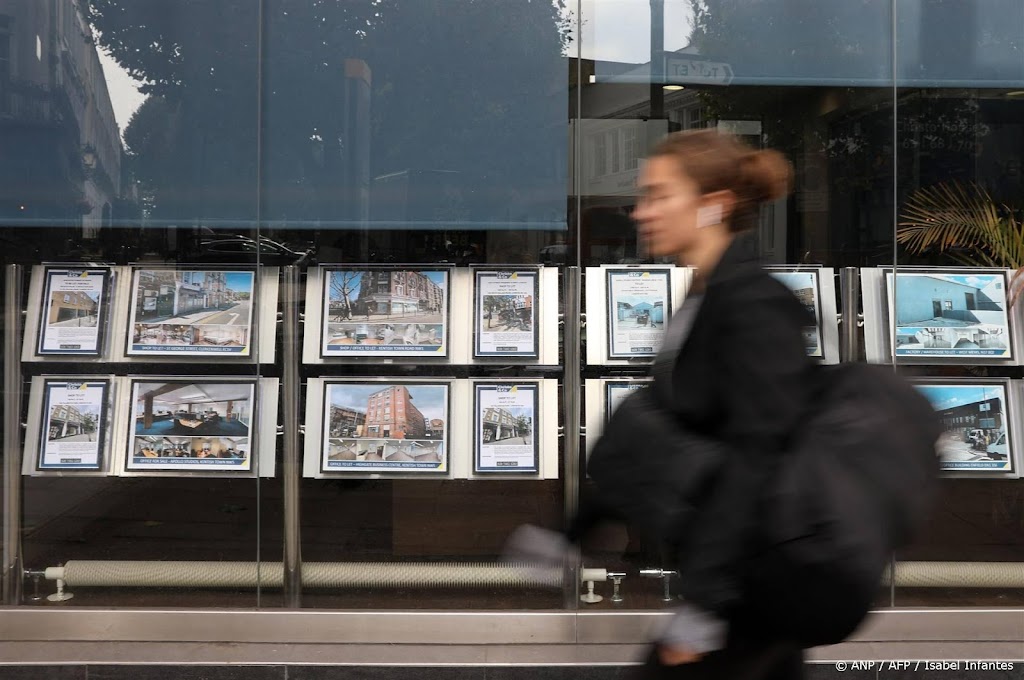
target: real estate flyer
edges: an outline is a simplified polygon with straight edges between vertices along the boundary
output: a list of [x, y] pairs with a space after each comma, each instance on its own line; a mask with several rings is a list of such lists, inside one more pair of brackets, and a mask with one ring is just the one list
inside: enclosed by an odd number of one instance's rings
[[538, 356], [538, 341], [536, 317], [538, 298], [538, 270], [514, 270], [510, 271], [476, 271], [475, 276], [475, 340], [475, 353], [477, 357], [500, 356], [533, 357]]
[[111, 274], [109, 269], [102, 268], [69, 269], [45, 268], [45, 287], [37, 351], [41, 355], [101, 355], [106, 316], [107, 299]]
[[1007, 310], [1007, 282], [1005, 272], [977, 273], [960, 271], [900, 272], [894, 278], [891, 270], [886, 276], [889, 305], [890, 330], [895, 323], [895, 357], [991, 358], [1012, 359], [1013, 353]]
[[321, 353], [323, 357], [361, 356], [374, 355], [381, 357], [447, 357], [449, 279], [447, 270], [417, 270], [381, 267], [361, 269], [327, 269], [323, 270], [324, 284]]
[[660, 349], [666, 324], [671, 314], [670, 273], [669, 269], [609, 269], [607, 273], [608, 327], [609, 358], [622, 358], [654, 357]]
[[605, 422], [607, 422], [615, 411], [626, 398], [637, 391], [649, 386], [650, 380], [610, 380], [605, 382], [606, 393], [605, 394]]
[[914, 385], [932, 404], [944, 429], [938, 443], [941, 469], [947, 471], [1010, 472], [1014, 470], [1013, 441], [1007, 404], [1005, 383], [923, 383]]
[[228, 381], [208, 380], [195, 381], [185, 380], [166, 381], [135, 379], [132, 388], [132, 418], [125, 469], [131, 471], [147, 470], [178, 471], [215, 470], [246, 471], [251, 470], [255, 380]]
[[80, 381], [46, 379], [43, 386], [44, 402], [40, 446], [37, 468], [41, 470], [98, 470], [102, 468], [104, 446], [106, 438], [108, 397], [110, 384], [107, 380], [84, 379]]
[[821, 328], [820, 295], [818, 281], [818, 271], [770, 271], [771, 275], [784, 284], [806, 308], [809, 314], [813, 316], [816, 324], [804, 328], [803, 333], [805, 345], [808, 356], [815, 357], [823, 357], [823, 352]]
[[325, 384], [321, 462], [321, 472], [442, 472], [447, 470], [447, 457], [449, 412], [447, 383], [425, 383], [409, 381], [336, 381]]
[[539, 433], [538, 429], [539, 399], [539, 387], [537, 382], [477, 384], [475, 390], [475, 402], [474, 411], [476, 415], [474, 472], [534, 473], [539, 471]]
[[250, 356], [253, 328], [255, 271], [180, 270], [174, 269], [139, 269], [134, 274], [127, 355], [197, 356]]

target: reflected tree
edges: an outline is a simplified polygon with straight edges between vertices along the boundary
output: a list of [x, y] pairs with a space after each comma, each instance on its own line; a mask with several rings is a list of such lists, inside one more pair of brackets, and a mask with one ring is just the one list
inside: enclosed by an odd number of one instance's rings
[[871, 0], [850, 0], [840, 3], [811, 0], [689, 0], [694, 19], [691, 43], [703, 56], [731, 63], [737, 75], [767, 75], [785, 78], [818, 76], [836, 79], [887, 78], [891, 76], [891, 15], [888, 3]]
[[371, 219], [372, 180], [405, 172], [409, 177], [440, 176], [445, 181], [403, 186], [401, 220], [435, 222], [526, 219], [560, 209], [564, 220], [566, 89], [564, 51], [570, 37], [560, 0], [265, 0], [261, 27], [258, 3], [247, 0], [89, 0], [88, 15], [103, 47], [143, 85], [149, 98], [125, 131], [132, 167], [146, 188], [149, 214], [155, 220], [214, 224], [221, 221], [251, 224], [258, 214], [279, 226], [327, 226]]

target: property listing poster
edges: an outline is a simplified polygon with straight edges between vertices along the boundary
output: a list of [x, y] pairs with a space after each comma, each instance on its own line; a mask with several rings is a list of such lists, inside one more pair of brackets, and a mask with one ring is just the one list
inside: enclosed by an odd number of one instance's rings
[[784, 284], [798, 299], [813, 317], [815, 321], [814, 326], [808, 326], [803, 329], [803, 334], [807, 355], [813, 357], [823, 357], [823, 350], [821, 332], [821, 318], [819, 297], [818, 272], [814, 271], [799, 272], [779, 271], [770, 271], [771, 275]]
[[449, 396], [447, 383], [389, 382], [330, 382], [325, 385], [321, 463], [321, 472], [397, 472], [426, 473], [447, 471]]
[[37, 353], [41, 355], [100, 355], [102, 348], [102, 342], [111, 272], [107, 268], [66, 269], [46, 268], [45, 273], [45, 288]]
[[621, 380], [617, 381], [607, 381], [605, 385], [606, 390], [605, 395], [605, 423], [609, 420], [613, 414], [625, 399], [634, 393], [648, 386], [650, 381], [645, 380], [641, 381], [640, 380], [630, 381]]
[[107, 408], [110, 383], [106, 380], [69, 381], [65, 380], [45, 380], [44, 385], [44, 404], [39, 456], [36, 467], [41, 470], [98, 470], [102, 468], [107, 419]]
[[893, 272], [887, 272], [890, 324], [895, 323], [895, 356], [900, 357], [991, 358], [1012, 359], [1012, 346], [1007, 310], [1006, 273], [898, 272], [893, 289]]
[[127, 354], [132, 355], [192, 356], [249, 356], [252, 337], [255, 271], [176, 270], [172, 269], [139, 269], [134, 275]]
[[477, 384], [475, 394], [476, 427], [475, 432], [475, 472], [513, 472], [534, 473], [539, 471], [538, 415], [539, 389], [537, 382], [521, 383]]
[[627, 270], [607, 270], [609, 358], [653, 357], [659, 351], [668, 319], [671, 313], [670, 272], [666, 269], [631, 269]]
[[536, 313], [538, 298], [538, 272], [534, 270], [479, 272], [475, 275], [476, 305], [475, 321], [476, 325], [476, 357], [505, 356], [536, 357], [538, 353], [538, 338], [536, 324]]
[[132, 414], [126, 470], [195, 471], [202, 470], [247, 471], [251, 470], [255, 381], [160, 381], [136, 380], [132, 389]]
[[944, 431], [938, 443], [942, 471], [1013, 472], [1013, 460], [1005, 384], [999, 383], [967, 384], [929, 384], [914, 385], [931, 403], [940, 419]]
[[423, 356], [447, 357], [447, 339], [449, 279], [447, 270], [418, 270], [383, 268], [358, 269], [324, 269], [325, 291], [323, 313], [321, 351], [323, 357], [360, 356], [374, 355], [382, 357]]

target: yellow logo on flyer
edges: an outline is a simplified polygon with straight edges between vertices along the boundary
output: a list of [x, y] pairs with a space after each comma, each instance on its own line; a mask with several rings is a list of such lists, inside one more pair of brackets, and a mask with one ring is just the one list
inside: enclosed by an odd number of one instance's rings
[[646, 271], [642, 273], [642, 278], [649, 278], [651, 274], [649, 271]]
[[436, 349], [435, 351], [438, 352], [443, 352], [444, 348], [443, 346], [439, 345]]
[[87, 391], [88, 389], [88, 384], [84, 382], [78, 387], [79, 392], [80, 391]]
[[518, 389], [518, 386], [512, 386], [510, 390], [511, 393], [517, 393]]
[[79, 274], [80, 278], [86, 278], [89, 276], [89, 272], [87, 271], [82, 271], [80, 275]]
[[513, 272], [510, 277], [512, 279], [516, 279], [518, 278], [518, 274], [517, 272]]

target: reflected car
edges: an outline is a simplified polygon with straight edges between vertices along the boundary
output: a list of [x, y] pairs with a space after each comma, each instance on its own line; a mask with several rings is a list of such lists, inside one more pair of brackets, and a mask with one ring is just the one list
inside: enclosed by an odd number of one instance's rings
[[258, 262], [270, 266], [282, 266], [292, 264], [312, 264], [314, 248], [298, 250], [266, 237], [253, 238], [237, 235], [235, 236], [205, 236], [197, 243], [195, 255], [191, 259], [198, 262], [232, 263], [237, 261]]

